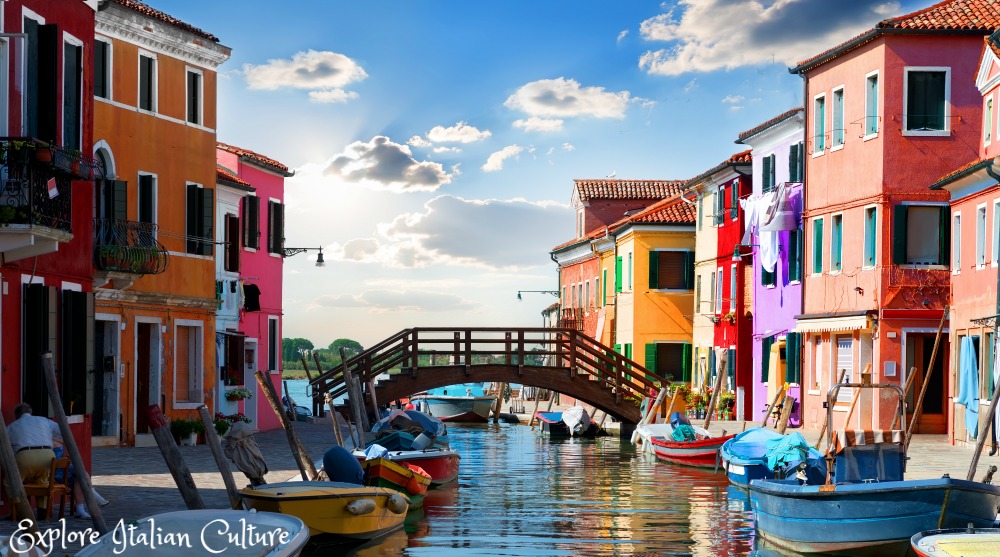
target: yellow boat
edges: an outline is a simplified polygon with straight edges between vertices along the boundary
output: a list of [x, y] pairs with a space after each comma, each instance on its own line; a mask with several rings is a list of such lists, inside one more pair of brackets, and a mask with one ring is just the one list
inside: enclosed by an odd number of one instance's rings
[[381, 487], [368, 487], [349, 483], [322, 481], [296, 481], [250, 486], [243, 489], [241, 495], [246, 505], [259, 511], [278, 512], [297, 517], [309, 527], [311, 535], [328, 535], [359, 540], [367, 540], [379, 537], [402, 527], [409, 507], [409, 499], [399, 492]]

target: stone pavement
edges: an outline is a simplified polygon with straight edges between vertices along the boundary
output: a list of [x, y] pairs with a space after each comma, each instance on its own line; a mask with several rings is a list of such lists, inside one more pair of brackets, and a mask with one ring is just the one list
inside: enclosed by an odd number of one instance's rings
[[[140, 448], [94, 448], [93, 453], [93, 483], [110, 504], [102, 508], [106, 522], [112, 529], [119, 519], [129, 521], [153, 514], [187, 508], [157, 447]], [[914, 479], [938, 477], [948, 472], [953, 478], [965, 478], [972, 454], [972, 449], [948, 445], [944, 435], [914, 435], [906, 477]], [[210, 451], [206, 445], [179, 447], [207, 508], [227, 508], [229, 504], [222, 480]], [[257, 433], [255, 437], [269, 468], [267, 479], [271, 481], [284, 481], [298, 474], [285, 434], [282, 430]], [[333, 430], [328, 423], [311, 423], [295, 422], [295, 431], [314, 460], [319, 460], [326, 449], [334, 444]], [[716, 433], [726, 430], [731, 433], [743, 430], [743, 422], [714, 422], [710, 429]], [[985, 450], [975, 478], [980, 480], [990, 464], [1000, 465], [1000, 456], [988, 457]], [[90, 519], [67, 518], [67, 528], [78, 530], [91, 526]], [[13, 522], [0, 520], [0, 536], [9, 534], [16, 528]], [[231, 465], [238, 488], [248, 484], [243, 474]], [[801, 431], [810, 442], [817, 440], [819, 431]], [[616, 435], [617, 423], [605, 423], [606, 428]], [[53, 521], [40, 524], [44, 528], [54, 528], [59, 524]], [[527, 424], [528, 415], [521, 415], [521, 424]]]

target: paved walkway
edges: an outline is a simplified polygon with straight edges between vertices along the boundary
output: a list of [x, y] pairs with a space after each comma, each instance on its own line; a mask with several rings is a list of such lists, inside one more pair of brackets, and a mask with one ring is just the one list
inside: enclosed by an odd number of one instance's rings
[[[185, 505], [157, 447], [141, 448], [94, 448], [93, 453], [93, 481], [99, 492], [112, 502], [102, 509], [106, 523], [112, 528], [121, 518], [127, 521], [162, 512], [186, 509]], [[948, 445], [944, 435], [914, 435], [906, 477], [914, 479], [939, 477], [945, 472], [956, 478], [965, 478], [972, 454], [970, 449]], [[225, 508], [229, 506], [223, 483], [207, 445], [179, 447], [207, 508]], [[283, 430], [256, 433], [256, 438], [269, 467], [267, 479], [271, 481], [283, 481], [298, 474]], [[296, 422], [296, 432], [313, 459], [320, 459], [324, 450], [334, 443], [333, 431], [328, 424]], [[1000, 465], [1000, 456], [990, 457], [983, 453], [975, 479], [981, 479], [990, 464]], [[724, 429], [731, 433], [742, 430], [743, 422], [712, 423], [711, 430], [719, 434]], [[68, 518], [66, 527], [79, 530], [91, 526], [90, 519]], [[10, 534], [16, 526], [11, 521], [0, 521], [0, 535]], [[245, 476], [233, 467], [238, 487], [246, 486]], [[816, 441], [819, 431], [802, 431], [808, 440]], [[51, 528], [59, 525], [55, 522], [42, 523], [43, 527]], [[614, 433], [618, 423], [604, 423]], [[521, 424], [527, 424], [528, 415], [521, 414]]]

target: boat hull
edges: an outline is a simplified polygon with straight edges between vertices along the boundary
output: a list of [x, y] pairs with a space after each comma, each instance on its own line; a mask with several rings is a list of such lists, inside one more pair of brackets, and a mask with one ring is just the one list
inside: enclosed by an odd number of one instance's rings
[[542, 433], [554, 437], [596, 437], [598, 433], [598, 426], [591, 421], [588, 426], [583, 432], [573, 435], [567, 425], [562, 420], [562, 412], [539, 412], [535, 414], [536, 419], [539, 421]]
[[1000, 528], [981, 528], [977, 529], [957, 528], [925, 531], [914, 535], [910, 541], [912, 550], [920, 557], [951, 557], [955, 555], [961, 555], [965, 557], [989, 557], [997, 554], [997, 548], [1000, 543]]
[[661, 437], [653, 437], [649, 440], [658, 459], [677, 464], [696, 467], [715, 467], [718, 462], [718, 452], [724, 442], [732, 438], [733, 435], [684, 442], [677, 442]]
[[[417, 451], [392, 451], [382, 457], [398, 464], [406, 463], [416, 466], [424, 470], [431, 478], [430, 482], [431, 486], [439, 486], [455, 480], [458, 476], [460, 461], [460, 456], [455, 450], [435, 448]], [[363, 463], [365, 459], [363, 451], [355, 451], [354, 455]]]
[[[335, 482], [310, 481], [306, 482], [285, 482], [244, 488], [240, 493], [247, 506], [258, 511], [276, 512], [298, 517], [308, 526], [311, 536], [324, 535], [357, 540], [367, 540], [377, 538], [402, 527], [405, 519], [408, 502], [405, 496], [395, 490], [379, 487], [371, 487]], [[359, 514], [351, 512], [350, 504], [357, 502], [375, 502], [370, 511]], [[406, 500], [401, 512], [396, 512], [399, 498]]]
[[456, 396], [429, 396], [420, 397], [427, 405], [429, 414], [445, 422], [478, 423], [487, 423], [492, 408], [496, 401], [496, 397]]
[[802, 486], [793, 480], [757, 480], [750, 483], [750, 494], [757, 534], [772, 545], [800, 553], [883, 554], [889, 551], [906, 551], [913, 533], [940, 527], [954, 528], [970, 524], [979, 527], [992, 526], [1000, 499], [1000, 488], [991, 485], [948, 478], [820, 486]]
[[431, 476], [418, 467], [406, 463], [394, 462], [385, 458], [379, 458], [360, 462], [365, 472], [368, 485], [393, 489], [405, 493], [411, 500], [410, 509], [420, 508], [431, 482]]

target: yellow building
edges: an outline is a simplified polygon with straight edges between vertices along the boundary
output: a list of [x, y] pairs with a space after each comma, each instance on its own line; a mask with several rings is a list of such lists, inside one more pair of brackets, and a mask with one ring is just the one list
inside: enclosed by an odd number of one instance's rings
[[157, 403], [168, 416], [193, 416], [198, 405], [211, 403], [216, 378], [214, 317], [217, 309], [214, 252], [214, 186], [216, 182], [216, 68], [228, 59], [231, 51], [212, 35], [147, 6], [128, 0], [111, 0], [97, 13], [94, 64], [94, 156], [103, 164], [106, 177], [95, 193], [95, 340], [100, 388], [106, 393], [93, 418], [101, 426], [95, 444], [141, 444], [152, 442], [145, 408]]

